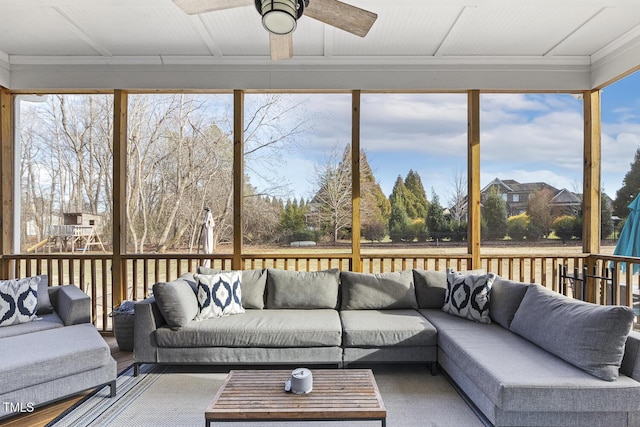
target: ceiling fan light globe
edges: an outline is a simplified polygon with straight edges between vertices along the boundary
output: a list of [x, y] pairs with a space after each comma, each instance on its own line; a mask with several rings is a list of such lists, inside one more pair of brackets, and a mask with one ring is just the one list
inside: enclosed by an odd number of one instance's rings
[[262, 0], [262, 22], [265, 29], [274, 34], [283, 35], [291, 33], [296, 29], [297, 23], [297, 19], [296, 0]]

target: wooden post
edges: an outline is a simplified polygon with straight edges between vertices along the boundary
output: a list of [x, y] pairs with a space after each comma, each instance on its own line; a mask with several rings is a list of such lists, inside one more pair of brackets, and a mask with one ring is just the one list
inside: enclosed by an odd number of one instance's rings
[[360, 181], [360, 100], [361, 92], [355, 89], [352, 93], [352, 150], [351, 154], [352, 158], [352, 236], [352, 271], [358, 272], [362, 272], [361, 253], [360, 241], [361, 239], [361, 231], [360, 210], [361, 206]]
[[233, 231], [233, 251], [232, 268], [235, 270], [243, 270], [243, 216], [242, 212], [243, 208], [244, 180], [244, 92], [241, 90], [234, 90], [234, 145], [233, 168], [233, 192], [234, 196]]
[[113, 214], [112, 218], [113, 224], [112, 291], [112, 303], [114, 308], [126, 298], [127, 293], [126, 260], [122, 257], [126, 252], [126, 185], [128, 109], [128, 93], [122, 90], [114, 90], [114, 119], [113, 142]]
[[[2, 207], [0, 211], [1, 232], [0, 235], [0, 256], [11, 254], [14, 252], [13, 243], [13, 225], [14, 221], [13, 210], [14, 203], [13, 198], [14, 168], [14, 150], [13, 125], [14, 109], [13, 100], [11, 92], [7, 89], [0, 87], [0, 158], [1, 172], [0, 199], [2, 203]], [[0, 278], [5, 279], [9, 279], [9, 263], [6, 259], [2, 259], [0, 263]]]
[[[600, 105], [600, 90], [583, 91], [584, 118], [584, 140], [583, 201], [583, 252], [593, 255], [600, 253], [601, 215], [601, 128]], [[595, 302], [595, 291], [592, 283], [587, 283], [587, 301]], [[593, 258], [587, 257], [587, 271], [592, 272], [595, 264]]]
[[466, 268], [476, 269], [481, 267], [480, 249], [481, 237], [481, 219], [480, 166], [480, 91], [471, 89], [468, 93], [468, 171], [467, 175], [468, 189], [468, 204], [467, 208], [468, 224], [468, 252], [471, 256], [471, 265]]

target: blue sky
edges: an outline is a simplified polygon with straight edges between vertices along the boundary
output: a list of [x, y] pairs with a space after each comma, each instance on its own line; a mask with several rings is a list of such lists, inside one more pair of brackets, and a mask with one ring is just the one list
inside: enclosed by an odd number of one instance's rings
[[[458, 171], [466, 174], [467, 94], [365, 94], [361, 98], [361, 145], [384, 192], [389, 195], [398, 174], [404, 177], [411, 168], [420, 174], [429, 199], [433, 188], [444, 205], [451, 196], [453, 176]], [[481, 94], [481, 186], [497, 177], [525, 182], [543, 181], [556, 187], [582, 192], [582, 151], [583, 137], [582, 100], [568, 94]], [[302, 95], [284, 95], [284, 102], [298, 104], [295, 117], [305, 121], [306, 131], [290, 140], [285, 153], [277, 154], [268, 165], [269, 173], [288, 189], [283, 195], [309, 198], [314, 192], [314, 168], [326, 162], [331, 152], [340, 152], [351, 139], [351, 94], [306, 94]], [[635, 73], [602, 90], [602, 183], [606, 192], [612, 197], [620, 186], [640, 143], [640, 73]], [[251, 173], [251, 183], [259, 187], [267, 184]]]

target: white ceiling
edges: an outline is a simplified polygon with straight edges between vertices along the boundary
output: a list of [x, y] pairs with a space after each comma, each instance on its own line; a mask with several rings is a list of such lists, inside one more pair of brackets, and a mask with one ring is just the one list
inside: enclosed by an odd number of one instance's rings
[[640, 65], [640, 0], [346, 0], [351, 4], [377, 13], [379, 17], [367, 37], [363, 39], [303, 16], [294, 35], [294, 58], [273, 63], [269, 58], [268, 35], [262, 27], [259, 15], [253, 6], [189, 16], [168, 0], [0, 0], [0, 85], [16, 90], [45, 89], [295, 89], [446, 90], [482, 89], [493, 90], [583, 90], [601, 86]]

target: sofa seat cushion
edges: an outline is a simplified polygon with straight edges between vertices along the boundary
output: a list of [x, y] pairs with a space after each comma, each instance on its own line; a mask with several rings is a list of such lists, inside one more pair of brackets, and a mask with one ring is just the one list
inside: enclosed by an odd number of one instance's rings
[[4, 338], [0, 350], [0, 394], [8, 393], [17, 390], [102, 367], [111, 363], [112, 359], [109, 346], [92, 324], [81, 324]]
[[52, 313], [43, 315], [31, 322], [23, 323], [0, 328], [0, 338], [20, 335], [51, 329], [60, 328], [64, 326], [63, 322], [56, 313]]
[[304, 310], [286, 309], [248, 310], [245, 313], [227, 317], [206, 319], [202, 321], [192, 321], [178, 330], [173, 330], [167, 327], [158, 328], [155, 333], [158, 346], [163, 347], [269, 347], [273, 348], [294, 347], [306, 347], [339, 346], [342, 340], [342, 330], [339, 316], [337, 311], [330, 309]]
[[348, 347], [375, 347], [398, 346], [435, 346], [437, 342], [437, 331], [428, 321], [415, 310], [409, 309], [400, 309], [396, 310], [345, 310], [340, 312], [344, 333], [343, 346]]
[[605, 412], [616, 411], [636, 411], [640, 409], [640, 383], [622, 375], [614, 382], [601, 380], [568, 363], [497, 324], [488, 324], [471, 323], [464, 319], [449, 315], [441, 311], [432, 309], [420, 311], [438, 329], [438, 346], [495, 405], [505, 411]]

